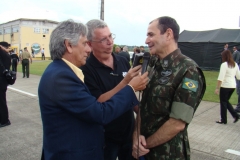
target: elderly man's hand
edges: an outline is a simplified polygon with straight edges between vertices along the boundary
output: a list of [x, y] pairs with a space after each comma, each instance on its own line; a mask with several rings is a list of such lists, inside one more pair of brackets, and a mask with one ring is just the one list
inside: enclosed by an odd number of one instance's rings
[[136, 91], [141, 91], [145, 89], [148, 82], [148, 72], [145, 72], [142, 76], [140, 72], [139, 71], [139, 75], [133, 78], [129, 83], [129, 85], [131, 85], [134, 89]]

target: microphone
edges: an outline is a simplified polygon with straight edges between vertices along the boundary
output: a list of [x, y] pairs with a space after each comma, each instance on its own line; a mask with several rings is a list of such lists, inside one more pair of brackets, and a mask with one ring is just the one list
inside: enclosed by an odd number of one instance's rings
[[150, 53], [149, 52], [145, 52], [143, 56], [142, 70], [142, 72], [140, 73], [144, 74], [146, 72], [147, 68], [150, 58]]
[[132, 64], [133, 68], [139, 65], [142, 65], [143, 61], [143, 55], [145, 54], [141, 53], [137, 53], [139, 54], [135, 54], [134, 61], [133, 62], [133, 66]]

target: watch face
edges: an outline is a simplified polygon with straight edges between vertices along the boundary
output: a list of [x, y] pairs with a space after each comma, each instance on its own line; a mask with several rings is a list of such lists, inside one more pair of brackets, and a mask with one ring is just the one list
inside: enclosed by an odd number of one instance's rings
[[[37, 43], [33, 43], [35, 44], [31, 44], [33, 45], [31, 46], [33, 50], [33, 54], [37, 54], [40, 53], [41, 48], [39, 44]], [[31, 50], [31, 52], [32, 52], [32, 51]]]

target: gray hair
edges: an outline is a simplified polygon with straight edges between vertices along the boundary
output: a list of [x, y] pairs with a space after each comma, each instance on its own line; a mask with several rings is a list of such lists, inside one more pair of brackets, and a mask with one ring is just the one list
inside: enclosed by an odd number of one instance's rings
[[94, 30], [98, 28], [103, 28], [107, 27], [107, 25], [104, 21], [97, 19], [93, 19], [89, 21], [86, 23], [86, 24], [88, 28], [88, 32], [89, 30], [87, 37], [88, 40], [91, 41], [94, 35], [93, 34]]
[[82, 36], [86, 36], [88, 32], [87, 26], [82, 23], [78, 23], [73, 21], [74, 20], [69, 19], [58, 24], [58, 25], [53, 31], [51, 34], [49, 47], [50, 49], [51, 58], [54, 60], [55, 59], [61, 59], [66, 50], [66, 48], [65, 43], [64, 45], [65, 40], [69, 40], [69, 43], [74, 46], [75, 44], [76, 46], [78, 42], [81, 37]]
[[126, 46], [124, 46], [123, 49], [124, 52], [128, 52], [128, 47]]

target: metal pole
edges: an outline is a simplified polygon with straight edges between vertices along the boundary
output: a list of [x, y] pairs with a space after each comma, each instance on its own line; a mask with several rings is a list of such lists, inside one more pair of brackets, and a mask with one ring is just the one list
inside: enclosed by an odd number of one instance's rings
[[104, 21], [104, 0], [101, 0], [101, 8], [100, 15], [100, 19]]

